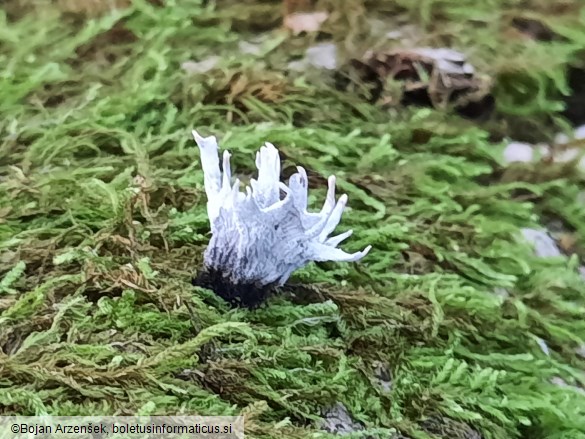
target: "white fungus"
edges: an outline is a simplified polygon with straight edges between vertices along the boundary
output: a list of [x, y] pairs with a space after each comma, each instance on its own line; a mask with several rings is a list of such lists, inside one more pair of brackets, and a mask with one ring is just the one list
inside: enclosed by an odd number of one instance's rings
[[335, 201], [335, 176], [330, 176], [328, 180], [328, 193], [323, 207], [319, 213], [307, 212], [308, 182], [306, 171], [301, 167], [297, 167], [298, 172], [290, 177], [288, 186], [280, 181], [280, 156], [273, 144], [267, 142], [256, 155], [257, 179], [252, 179], [245, 193], [240, 191], [240, 182], [237, 178], [232, 182], [230, 167], [230, 153], [224, 150], [222, 170], [220, 167], [216, 136], [203, 137], [193, 130], [193, 137], [200, 149], [209, 218], [212, 236], [204, 255], [205, 270], [212, 273], [213, 282], [220, 289], [228, 289], [232, 291], [215, 291], [221, 296], [231, 301], [239, 299], [238, 288], [282, 286], [294, 271], [313, 261], [358, 261], [368, 253], [372, 246], [351, 255], [336, 247], [352, 234], [351, 230], [333, 237], [329, 237], [339, 223], [348, 198], [345, 194]]

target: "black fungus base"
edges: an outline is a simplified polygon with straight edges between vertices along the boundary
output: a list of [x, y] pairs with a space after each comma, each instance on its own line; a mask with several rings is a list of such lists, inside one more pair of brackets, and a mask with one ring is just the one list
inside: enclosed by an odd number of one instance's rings
[[209, 268], [203, 268], [192, 280], [193, 285], [209, 289], [213, 291], [233, 307], [243, 307], [251, 309], [258, 308], [271, 294], [275, 290], [273, 285], [263, 286], [256, 283], [239, 282], [227, 277], [223, 276], [220, 271]]

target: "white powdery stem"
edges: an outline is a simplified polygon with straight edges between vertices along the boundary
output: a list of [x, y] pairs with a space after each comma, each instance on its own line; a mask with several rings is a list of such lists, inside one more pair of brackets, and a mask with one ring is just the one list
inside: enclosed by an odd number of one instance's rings
[[[294, 271], [313, 261], [340, 261], [349, 262], [361, 260], [370, 250], [371, 245], [359, 252], [349, 254], [336, 247], [352, 234], [351, 230], [334, 237], [328, 237], [339, 223], [348, 199], [344, 193], [336, 203], [335, 196], [335, 176], [328, 178], [328, 193], [322, 210], [318, 213], [307, 212], [308, 188], [308, 177], [303, 167], [297, 167], [298, 173], [291, 176], [288, 186], [280, 182], [280, 157], [277, 149], [270, 143], [266, 143], [257, 154], [258, 179], [250, 181], [250, 187], [246, 187], [246, 193], [241, 192], [239, 179], [232, 184], [229, 152], [223, 151], [223, 171], [219, 167], [218, 145], [215, 136], [203, 137], [193, 130], [193, 136], [200, 150], [212, 237], [203, 257], [207, 268], [219, 273], [233, 284], [255, 284], [260, 286], [283, 285]], [[281, 191], [285, 194], [282, 200], [280, 195]]]

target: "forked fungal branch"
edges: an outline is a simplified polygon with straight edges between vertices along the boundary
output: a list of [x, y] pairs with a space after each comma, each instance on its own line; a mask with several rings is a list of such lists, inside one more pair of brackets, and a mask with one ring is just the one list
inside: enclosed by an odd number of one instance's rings
[[[229, 151], [223, 151], [223, 164], [220, 170], [217, 140], [215, 136], [203, 137], [196, 131], [192, 132], [200, 151], [207, 202], [207, 208], [212, 236], [204, 255], [204, 269], [195, 283], [211, 288], [219, 295], [233, 304], [255, 306], [262, 302], [272, 287], [283, 285], [294, 271], [313, 261], [338, 261], [348, 262], [361, 260], [369, 251], [371, 246], [351, 255], [336, 247], [352, 234], [352, 229], [333, 237], [329, 237], [339, 223], [348, 198], [344, 193], [336, 203], [335, 196], [335, 176], [328, 177], [328, 191], [324, 205], [319, 213], [307, 212], [308, 181], [305, 169], [299, 166], [296, 173], [290, 177], [288, 186], [280, 181], [281, 166], [279, 153], [275, 146], [267, 142], [256, 155], [258, 178], [250, 180], [250, 185], [241, 193], [239, 179], [232, 180]], [[281, 191], [285, 194], [281, 200]]]

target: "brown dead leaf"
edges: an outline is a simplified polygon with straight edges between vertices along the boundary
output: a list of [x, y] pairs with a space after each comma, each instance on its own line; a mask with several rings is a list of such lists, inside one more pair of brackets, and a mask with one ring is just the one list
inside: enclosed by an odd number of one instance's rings
[[575, 253], [578, 243], [578, 239], [576, 235], [572, 233], [562, 233], [558, 238], [558, 243], [561, 248], [566, 254], [570, 254]]
[[329, 17], [329, 13], [322, 11], [318, 11], [320, 12], [295, 13], [285, 16], [284, 21], [284, 27], [292, 31], [293, 35], [297, 35], [303, 32], [315, 32], [319, 30], [321, 26]]
[[227, 102], [231, 104], [244, 102], [247, 98], [252, 97], [260, 100], [265, 103], [277, 103], [285, 97], [287, 86], [286, 79], [277, 75], [259, 75], [245, 74], [238, 72], [229, 80], [228, 89], [223, 92]]
[[406, 105], [429, 106], [441, 109], [454, 108], [460, 115], [471, 118], [480, 118], [490, 113], [494, 106], [493, 98], [490, 93], [492, 82], [489, 78], [477, 75], [474, 68], [466, 60], [464, 55], [454, 50], [446, 48], [416, 48], [386, 52], [368, 52], [362, 60], [353, 59], [350, 63], [350, 67], [357, 72], [357, 76], [364, 84], [373, 83], [375, 92], [371, 97], [371, 101], [395, 103], [396, 99], [387, 99], [384, 95], [386, 81], [390, 79], [402, 83], [402, 95], [399, 104]]

